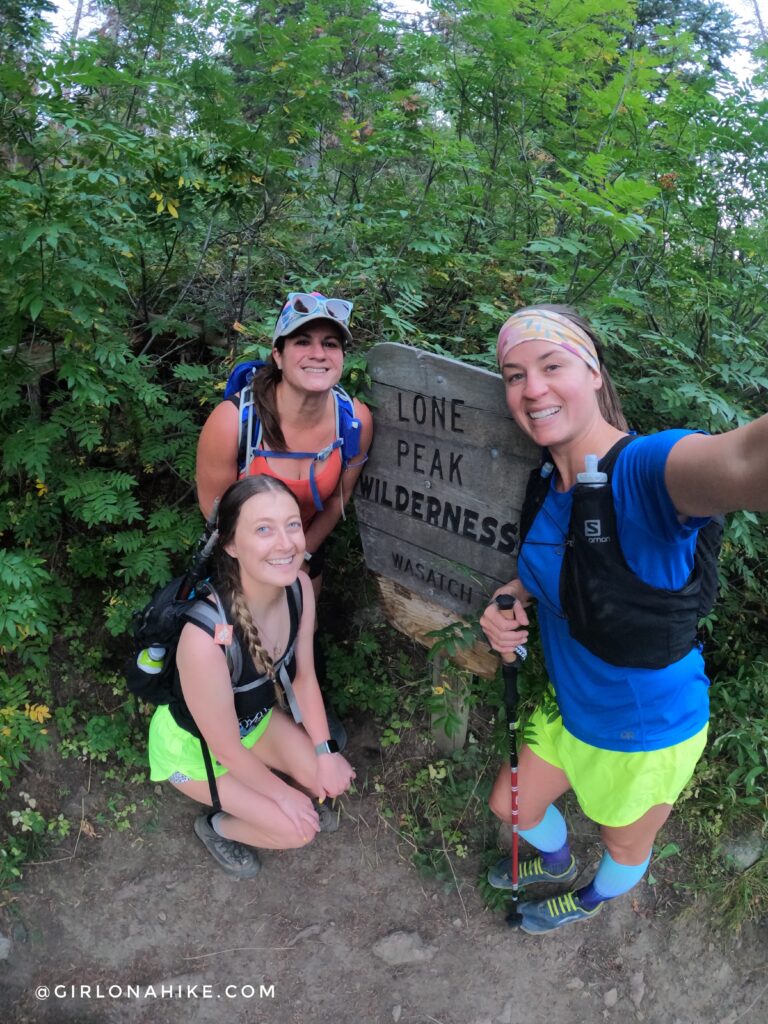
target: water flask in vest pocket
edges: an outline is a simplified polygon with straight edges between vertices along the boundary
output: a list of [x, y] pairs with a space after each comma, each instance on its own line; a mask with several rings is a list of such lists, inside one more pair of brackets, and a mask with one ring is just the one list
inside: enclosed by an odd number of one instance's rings
[[144, 674], [153, 675], [159, 674], [163, 670], [166, 648], [162, 646], [151, 646], [140, 651], [137, 660], [137, 666]]

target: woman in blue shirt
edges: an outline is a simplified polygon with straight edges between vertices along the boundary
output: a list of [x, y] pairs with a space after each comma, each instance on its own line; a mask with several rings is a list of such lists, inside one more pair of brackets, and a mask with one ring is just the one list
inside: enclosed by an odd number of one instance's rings
[[[538, 935], [595, 916], [605, 902], [631, 889], [644, 876], [655, 837], [690, 777], [707, 741], [708, 685], [700, 648], [693, 643], [685, 655], [660, 668], [610, 663], [572, 637], [560, 600], [560, 580], [577, 475], [585, 470], [586, 455], [605, 456], [627, 433], [626, 422], [602, 358], [600, 343], [590, 325], [567, 306], [540, 306], [518, 311], [506, 321], [499, 334], [497, 353], [510, 411], [522, 430], [549, 453], [553, 469], [549, 489], [524, 541], [518, 560], [519, 578], [499, 590], [517, 598], [512, 616], [504, 617], [494, 603], [487, 608], [480, 622], [492, 646], [504, 655], [528, 638], [527, 606], [535, 599], [548, 672], [560, 714], [553, 720], [540, 709], [531, 720], [530, 742], [521, 749], [519, 764], [519, 832], [539, 853], [520, 862], [519, 884], [572, 881], [578, 872], [568, 844], [565, 821], [553, 802], [571, 788], [585, 813], [600, 824], [606, 852], [591, 884], [553, 899], [520, 904], [522, 929]], [[692, 572], [698, 531], [715, 515], [742, 509], [768, 509], [768, 415], [717, 437], [675, 429], [636, 439], [618, 453], [611, 480], [620, 547], [629, 569], [645, 586], [675, 593], [685, 586]], [[499, 772], [491, 797], [491, 809], [502, 820], [510, 819], [509, 770]], [[511, 888], [509, 858], [489, 870], [489, 882], [497, 888]], [[656, 639], [650, 630], [647, 643], [652, 649]]]

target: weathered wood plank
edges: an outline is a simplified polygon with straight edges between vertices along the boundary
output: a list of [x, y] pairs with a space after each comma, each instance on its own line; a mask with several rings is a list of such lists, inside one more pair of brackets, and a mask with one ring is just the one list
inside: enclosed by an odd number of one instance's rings
[[[457, 615], [409, 590], [392, 580], [380, 575], [376, 575], [382, 607], [388, 622], [395, 628], [427, 648], [431, 648], [436, 640], [426, 634], [441, 629], [457, 621]], [[460, 650], [452, 659], [457, 665], [485, 678], [493, 678], [498, 666], [498, 657], [492, 653], [487, 644], [478, 641], [471, 647]]]

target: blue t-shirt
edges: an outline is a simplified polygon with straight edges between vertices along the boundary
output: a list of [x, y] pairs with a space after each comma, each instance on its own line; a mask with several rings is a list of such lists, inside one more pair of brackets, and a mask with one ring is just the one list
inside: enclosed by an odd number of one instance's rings
[[[694, 647], [686, 656], [662, 669], [632, 669], [611, 665], [596, 656], [571, 637], [559, 601], [559, 581], [572, 504], [572, 491], [560, 493], [552, 487], [528, 534], [519, 559], [519, 577], [526, 588], [537, 600], [539, 621], [546, 664], [566, 729], [582, 741], [603, 749], [629, 752], [658, 750], [689, 739], [703, 728], [709, 718], [708, 682], [700, 649]], [[689, 519], [681, 525], [664, 483], [664, 468], [672, 446], [691, 431], [669, 430], [635, 440], [620, 452], [611, 477], [621, 548], [629, 567], [649, 585], [676, 590], [684, 586], [691, 572], [698, 530], [708, 519]]]

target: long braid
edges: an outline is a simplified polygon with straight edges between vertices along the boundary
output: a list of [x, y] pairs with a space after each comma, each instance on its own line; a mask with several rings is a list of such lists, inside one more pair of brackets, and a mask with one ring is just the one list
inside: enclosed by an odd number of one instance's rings
[[270, 678], [274, 680], [275, 676], [274, 664], [267, 649], [263, 645], [257, 628], [254, 622], [242, 591], [236, 591], [231, 594], [231, 602], [232, 614], [244, 637], [249, 651], [256, 667], [260, 672], [268, 674]]
[[233, 618], [244, 639], [257, 671], [267, 674], [273, 683], [276, 700], [279, 707], [285, 709], [286, 705], [283, 689], [276, 677], [274, 663], [262, 641], [257, 627], [253, 619], [240, 585], [238, 565], [235, 560], [226, 556], [219, 559], [219, 582], [229, 604]]

